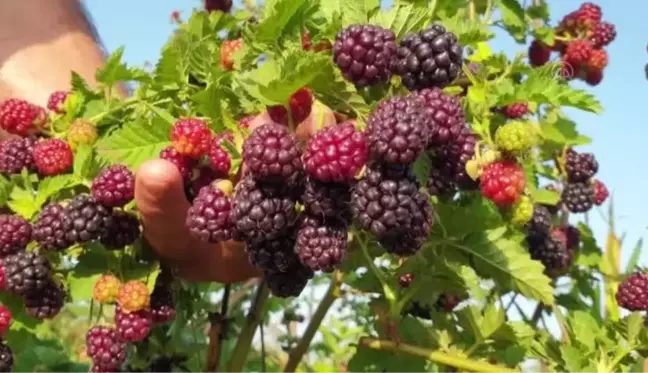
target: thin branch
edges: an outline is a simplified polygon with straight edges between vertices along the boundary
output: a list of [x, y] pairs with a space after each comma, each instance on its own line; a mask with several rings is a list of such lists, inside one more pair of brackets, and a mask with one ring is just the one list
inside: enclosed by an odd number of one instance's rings
[[238, 289], [233, 293], [232, 293], [230, 297], [228, 310], [228, 314], [232, 312], [234, 308], [238, 307], [239, 303], [244, 299], [247, 294], [248, 290], [260, 284], [262, 280], [261, 278], [254, 278], [247, 281]]
[[269, 296], [269, 288], [263, 281], [258, 287], [253, 304], [248, 314], [246, 322], [241, 331], [234, 349], [230, 360], [227, 365], [227, 372], [240, 372], [246, 361], [252, 341], [258, 325], [262, 318], [261, 317], [265, 310], [266, 302]]
[[220, 362], [222, 353], [222, 345], [227, 336], [227, 322], [228, 324], [227, 315], [231, 288], [231, 284], [227, 283], [224, 288], [224, 291], [221, 303], [221, 309], [220, 313], [209, 313], [210, 328], [209, 335], [209, 345], [205, 372], [217, 372], [220, 366]]
[[542, 316], [543, 310], [544, 312], [544, 307], [542, 303], [538, 303], [533, 314], [530, 323], [531, 321], [532, 326], [538, 325], [537, 324], [538, 322]]
[[329, 309], [340, 294], [340, 287], [343, 277], [343, 273], [337, 270], [333, 275], [328, 291], [320, 303], [309, 323], [306, 330], [295, 348], [292, 349], [289, 355], [289, 359], [284, 369], [284, 372], [294, 372], [305, 354]]
[[559, 306], [554, 304], [553, 309], [553, 311], [556, 316], [561, 333], [562, 337], [562, 342], [567, 344], [571, 343], [569, 335], [567, 329], [566, 325], [566, 321], [563, 314], [559, 307]]
[[367, 337], [362, 337], [359, 342], [360, 345], [369, 348], [397, 353], [402, 353], [426, 359], [441, 364], [458, 368], [460, 370], [472, 372], [502, 372], [511, 373], [520, 371], [501, 366], [480, 361], [476, 361], [444, 352], [419, 347], [407, 344], [383, 340]]

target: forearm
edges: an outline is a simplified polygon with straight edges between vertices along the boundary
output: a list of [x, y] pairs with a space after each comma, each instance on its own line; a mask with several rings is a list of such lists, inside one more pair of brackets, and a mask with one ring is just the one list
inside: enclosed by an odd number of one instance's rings
[[19, 97], [44, 106], [52, 91], [69, 89], [71, 71], [76, 71], [93, 85], [95, 71], [103, 63], [103, 54], [94, 36], [90, 25], [80, 5], [77, 0], [12, 0], [0, 2], [0, 101], [9, 97]]

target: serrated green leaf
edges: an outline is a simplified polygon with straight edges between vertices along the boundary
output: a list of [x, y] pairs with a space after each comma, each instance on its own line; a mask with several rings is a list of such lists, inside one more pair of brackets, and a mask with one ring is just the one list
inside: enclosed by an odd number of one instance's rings
[[626, 319], [627, 331], [627, 340], [630, 344], [634, 344], [637, 340], [638, 335], [644, 328], [644, 317], [641, 313], [637, 312], [633, 312], [633, 313], [629, 315]]
[[74, 159], [74, 175], [81, 180], [85, 180], [89, 178], [92, 164], [93, 160], [93, 149], [91, 146], [84, 144], [79, 144], [75, 152]]
[[522, 321], [509, 321], [504, 324], [497, 330], [493, 336], [494, 339], [499, 341], [502, 340], [529, 348], [534, 339], [536, 332], [530, 325]]
[[130, 71], [122, 61], [123, 54], [126, 48], [122, 46], [113, 51], [107, 59], [102, 67], [98, 69], [95, 76], [97, 81], [106, 84], [107, 86], [111, 86], [121, 81], [131, 80], [132, 76]]
[[568, 372], [577, 372], [582, 371], [583, 361], [583, 355], [581, 351], [577, 348], [571, 345], [561, 345], [561, 355], [566, 367]]
[[480, 42], [491, 40], [495, 36], [488, 26], [479, 20], [470, 20], [466, 15], [466, 11], [460, 11], [454, 16], [448, 19], [444, 20], [443, 25], [450, 31], [456, 34], [461, 44], [465, 46], [471, 45], [475, 45]]
[[150, 159], [157, 158], [161, 150], [170, 145], [169, 136], [171, 127], [167, 121], [160, 119], [156, 117], [149, 122], [143, 119], [139, 119], [125, 124], [122, 128], [118, 129], [109, 136], [101, 140], [97, 145], [97, 149], [99, 154], [115, 163], [122, 163], [128, 166], [130, 169], [135, 170], [144, 162]]
[[[568, 316], [568, 327], [572, 340], [576, 341], [590, 352], [596, 351], [596, 336], [600, 331], [600, 327], [595, 319], [590, 313], [583, 311], [573, 311]], [[581, 351], [582, 353], [586, 351]]]
[[4, 206], [6, 205], [9, 198], [9, 196], [13, 187], [13, 182], [12, 182], [8, 179], [2, 175], [0, 175], [0, 207]]
[[626, 267], [625, 273], [630, 274], [634, 272], [637, 267], [642, 251], [643, 243], [643, 238], [640, 238], [635, 245], [630, 258]]
[[270, 0], [265, 2], [263, 16], [256, 28], [256, 41], [263, 42], [274, 43], [282, 37], [296, 30], [301, 31], [303, 20], [308, 18], [308, 15], [317, 10], [319, 3], [313, 0], [293, 1], [295, 0]]
[[550, 205], [554, 206], [558, 203], [560, 199], [560, 195], [558, 192], [546, 189], [535, 189], [533, 196], [533, 201], [539, 204]]
[[389, 371], [412, 372], [418, 372], [425, 371], [425, 360], [400, 354], [391, 354], [382, 352], [382, 351], [361, 346], [358, 346], [356, 352], [351, 358], [348, 363], [347, 370], [354, 372], [374, 372]]
[[40, 207], [41, 207], [46, 203], [48, 199], [60, 192], [62, 190], [79, 184], [79, 181], [72, 175], [60, 175], [52, 177], [48, 177], [44, 179], [39, 183], [38, 190], [35, 201], [35, 204]]
[[370, 15], [379, 7], [380, 2], [376, 0], [327, 0], [321, 2], [321, 11], [329, 22], [333, 22], [337, 19], [341, 19], [341, 26], [344, 27], [354, 24], [364, 24], [368, 22]]
[[577, 127], [576, 123], [564, 117], [558, 117], [554, 122], [545, 122], [541, 124], [542, 135], [545, 140], [553, 142], [561, 146], [566, 145], [580, 145], [589, 143], [590, 139], [579, 134], [576, 128]]
[[480, 328], [481, 334], [483, 338], [489, 338], [503, 325], [506, 320], [506, 315], [504, 309], [498, 307], [494, 304], [488, 304], [485, 309], [483, 317], [480, 320]]
[[85, 79], [80, 75], [76, 72], [72, 71], [71, 74], [71, 86], [74, 91], [79, 92], [83, 95], [89, 97], [95, 94], [89, 86]]
[[317, 98], [333, 110], [338, 112], [347, 113], [351, 113], [356, 117], [363, 119], [367, 118], [371, 110], [370, 106], [358, 91], [354, 85], [350, 83], [342, 76], [340, 71], [329, 57], [325, 61], [321, 61], [321, 65], [318, 68], [320, 73], [310, 82], [309, 86], [313, 91]]
[[517, 0], [499, 0], [499, 7], [502, 17], [502, 21], [505, 27], [514, 38], [519, 42], [523, 42], [525, 40], [526, 32], [526, 26], [524, 10]]
[[391, 30], [395, 33], [397, 40], [409, 33], [421, 29], [430, 18], [429, 10], [413, 4], [399, 4], [394, 7], [386, 11], [377, 12], [371, 21], [372, 24], [380, 25]]
[[36, 203], [34, 194], [32, 192], [19, 187], [14, 187], [10, 194], [10, 198], [7, 204], [11, 209], [19, 215], [28, 220], [29, 220], [39, 211], [40, 207]]

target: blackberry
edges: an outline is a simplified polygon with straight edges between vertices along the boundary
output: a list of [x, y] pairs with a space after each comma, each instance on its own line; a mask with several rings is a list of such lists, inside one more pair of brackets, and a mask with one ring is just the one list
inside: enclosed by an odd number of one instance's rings
[[208, 152], [208, 156], [211, 168], [222, 178], [226, 178], [229, 174], [231, 166], [231, 158], [229, 153], [225, 150], [220, 143], [222, 141], [215, 136]]
[[385, 167], [375, 166], [367, 169], [366, 177], [358, 183], [352, 191], [351, 208], [355, 220], [360, 227], [375, 234], [379, 240], [391, 238], [399, 239], [403, 234], [412, 233], [418, 230], [425, 230], [430, 228], [431, 206], [426, 195], [419, 190], [419, 186], [410, 171], [396, 172]]
[[374, 113], [369, 117], [366, 132], [371, 158], [377, 161], [396, 164], [408, 164], [414, 162], [427, 146], [429, 135], [429, 121], [424, 111], [423, 100], [417, 97], [394, 97], [382, 102]]
[[335, 62], [347, 79], [360, 87], [388, 82], [391, 77], [390, 67], [396, 54], [397, 48], [395, 35], [392, 31], [376, 25], [359, 25], [355, 24], [343, 29], [337, 33], [333, 49], [333, 57]]
[[61, 250], [69, 247], [74, 243], [67, 239], [66, 230], [64, 229], [62, 221], [64, 212], [64, 207], [58, 203], [50, 203], [44, 207], [37, 219], [33, 227], [33, 239], [45, 250]]
[[272, 295], [282, 298], [295, 297], [299, 296], [307, 284], [314, 274], [311, 270], [298, 263], [298, 264], [291, 268], [286, 272], [279, 272], [265, 271], [265, 278], [272, 294]]
[[477, 138], [474, 132], [469, 127], [464, 127], [461, 131], [456, 139], [450, 143], [440, 148], [435, 151], [435, 156], [433, 160], [437, 167], [453, 175], [454, 181], [460, 189], [470, 190], [476, 188], [477, 182], [470, 177], [466, 171], [466, 163], [474, 157]]
[[231, 0], [205, 0], [204, 5], [205, 6], [205, 10], [209, 12], [220, 11], [227, 13], [230, 11], [233, 5], [233, 1]]
[[264, 124], [253, 131], [252, 135], [243, 143], [243, 161], [250, 174], [254, 176], [256, 180], [279, 183], [289, 183], [294, 181], [302, 171], [303, 167], [301, 159], [301, 153], [295, 136], [289, 132], [288, 128], [284, 126], [276, 124]]
[[596, 86], [602, 82], [603, 76], [603, 70], [599, 69], [588, 69], [585, 77], [585, 81], [588, 85], [592, 86]]
[[36, 142], [35, 138], [29, 137], [25, 138], [11, 139], [0, 143], [0, 173], [11, 174], [20, 174], [23, 169], [27, 169], [29, 171], [35, 171], [35, 166], [33, 156], [33, 148]]
[[415, 277], [413, 273], [409, 272], [403, 274], [398, 277], [398, 281], [399, 285], [403, 288], [408, 288], [414, 280]]
[[104, 370], [113, 371], [118, 371], [125, 360], [126, 356], [126, 343], [119, 338], [115, 329], [103, 326], [95, 326], [86, 333], [86, 353], [92, 360], [94, 365]]
[[4, 342], [0, 342], [0, 372], [11, 372], [13, 365], [13, 352], [11, 348]]
[[592, 207], [594, 203], [594, 188], [589, 182], [581, 182], [577, 183], [567, 183], [564, 188], [561, 199], [569, 211], [575, 213], [583, 213], [589, 211]]
[[247, 242], [246, 248], [251, 264], [265, 271], [278, 272], [286, 272], [295, 267], [298, 262], [298, 258], [295, 252], [295, 234], [289, 234], [275, 239], [267, 240], [256, 242]]
[[326, 219], [334, 219], [346, 222], [350, 222], [351, 214], [350, 210], [351, 188], [348, 184], [326, 183], [311, 179], [305, 181], [305, 188], [302, 196], [302, 200], [305, 210], [309, 215]]
[[291, 121], [295, 125], [304, 121], [311, 113], [314, 99], [311, 90], [306, 87], [302, 87], [293, 93], [288, 100], [288, 106], [290, 109], [290, 113], [285, 105], [275, 105], [267, 107], [267, 114], [273, 122], [288, 127]]
[[507, 105], [502, 108], [501, 112], [506, 118], [511, 119], [517, 119], [522, 118], [528, 114], [529, 110], [528, 103], [526, 102], [518, 102]]
[[536, 204], [533, 209], [533, 214], [531, 220], [527, 225], [530, 232], [535, 233], [548, 233], [552, 226], [552, 215], [550, 211], [547, 207], [542, 205]]
[[422, 31], [406, 35], [401, 41], [397, 53], [397, 61], [392, 67], [393, 71], [402, 77], [403, 84], [410, 90], [416, 90], [433, 87], [443, 88], [452, 82], [460, 73], [463, 59], [463, 51], [455, 34], [448, 32], [441, 24], [433, 24]]
[[295, 245], [295, 250], [302, 264], [313, 271], [331, 272], [342, 262], [346, 255], [347, 249], [347, 231], [345, 226], [320, 219], [316, 217], [312, 217], [306, 216], [300, 224]]
[[163, 270], [158, 276], [153, 290], [150, 297], [150, 310], [153, 322], [157, 324], [164, 324], [174, 319], [176, 314], [173, 292], [171, 284], [173, 279]]
[[6, 279], [6, 289], [18, 295], [24, 295], [28, 293], [43, 289], [49, 284], [51, 272], [51, 266], [47, 259], [32, 252], [20, 252], [8, 256], [3, 259], [4, 272]]
[[133, 200], [134, 196], [134, 188], [135, 179], [133, 173], [124, 165], [114, 165], [105, 169], [93, 180], [92, 187], [92, 195], [97, 202], [109, 207], [122, 207]]
[[618, 286], [618, 290], [616, 296], [617, 303], [622, 307], [632, 311], [641, 311], [648, 310], [648, 274], [639, 272], [634, 272]]
[[60, 311], [64, 305], [66, 300], [67, 294], [62, 285], [58, 284], [55, 281], [49, 280], [43, 289], [30, 292], [27, 293], [24, 299], [25, 312], [32, 317], [42, 320], [54, 318]]
[[81, 194], [74, 197], [65, 208], [63, 212], [62, 222], [63, 228], [66, 233], [66, 239], [72, 242], [83, 244], [104, 237], [112, 227], [113, 223], [113, 217], [109, 208], [98, 203], [94, 198], [87, 194]]
[[129, 342], [138, 342], [144, 340], [149, 335], [153, 322], [151, 312], [147, 309], [129, 313], [123, 312], [117, 305], [115, 312], [115, 323], [117, 334], [121, 340]]
[[196, 238], [204, 242], [213, 243], [217, 243], [229, 240], [233, 237], [233, 233], [234, 225], [230, 218], [232, 207], [231, 199], [218, 187], [212, 184], [201, 189], [188, 212], [185, 223], [191, 235]]
[[572, 149], [569, 149], [566, 154], [565, 161], [565, 171], [570, 182], [583, 182], [587, 181], [591, 178], [598, 172], [599, 166], [598, 162], [592, 153], [578, 153]]
[[579, 229], [574, 226], [570, 225], [563, 229], [566, 239], [568, 249], [572, 250], [576, 250], [579, 248], [581, 240], [580, 237], [580, 233]]
[[539, 261], [545, 266], [545, 273], [549, 276], [553, 278], [566, 274], [573, 263], [574, 256], [568, 249], [564, 235], [559, 235], [560, 231], [556, 230], [551, 232], [536, 233], [532, 233], [527, 236], [527, 242], [530, 254], [532, 259]]
[[427, 189], [428, 193], [432, 196], [450, 196], [454, 194], [456, 190], [456, 185], [454, 181], [454, 176], [446, 169], [442, 169], [438, 168], [433, 165], [430, 169], [427, 185]]
[[590, 40], [595, 48], [598, 49], [602, 48], [608, 45], [616, 39], [617, 34], [616, 29], [614, 25], [607, 22], [601, 22], [596, 25], [590, 37]]
[[0, 127], [10, 134], [14, 134], [23, 137], [25, 137], [39, 133], [47, 124], [48, 120], [48, 116], [44, 108], [30, 103], [24, 100], [11, 98], [4, 101], [0, 101]]
[[385, 250], [389, 253], [404, 257], [416, 254], [423, 246], [429, 235], [433, 220], [431, 206], [430, 206], [422, 211], [421, 217], [417, 218], [410, 230], [410, 231], [403, 232], [378, 239], [378, 241]]
[[57, 114], [65, 114], [65, 104], [67, 97], [71, 92], [65, 91], [54, 91], [49, 97], [46, 105], [49, 110]]
[[465, 119], [460, 100], [457, 96], [452, 96], [445, 93], [438, 88], [420, 90], [415, 95], [424, 99], [425, 103], [425, 114], [430, 119], [429, 123], [430, 125], [428, 141], [428, 146], [437, 146], [447, 144], [457, 139], [465, 125]]
[[602, 205], [607, 199], [609, 196], [609, 191], [605, 184], [602, 181], [598, 180], [594, 180], [594, 203], [598, 206]]
[[131, 280], [123, 284], [119, 289], [116, 301], [120, 308], [126, 312], [136, 312], [150, 307], [150, 296], [148, 288], [144, 282], [136, 280]]
[[551, 53], [551, 48], [538, 40], [534, 40], [529, 47], [528, 53], [530, 66], [537, 67], [545, 65], [550, 59]]
[[348, 182], [354, 179], [364, 166], [368, 158], [368, 151], [367, 140], [364, 133], [356, 130], [353, 122], [349, 121], [333, 126], [326, 127], [318, 132], [309, 140], [304, 156], [304, 164], [306, 172], [311, 178], [326, 182]]
[[286, 192], [277, 188], [264, 186], [254, 180], [250, 174], [239, 182], [233, 201], [234, 205], [232, 216], [237, 231], [248, 240], [267, 240], [277, 238], [286, 233], [296, 220], [295, 203]]
[[32, 226], [27, 220], [17, 215], [4, 215], [0, 215], [0, 257], [5, 257], [8, 255], [13, 254], [19, 251], [24, 251], [31, 240], [32, 236]]
[[209, 166], [202, 166], [196, 170], [197, 176], [193, 178], [189, 184], [190, 185], [186, 185], [186, 196], [189, 201], [193, 202], [198, 195], [201, 189], [209, 185], [213, 182], [218, 179], [227, 179], [227, 175], [223, 175], [223, 174], [215, 170]]
[[140, 223], [138, 217], [132, 213], [119, 210], [115, 210], [112, 214], [111, 219], [111, 223], [100, 238], [100, 242], [107, 250], [118, 250], [132, 244], [140, 237], [141, 233]]

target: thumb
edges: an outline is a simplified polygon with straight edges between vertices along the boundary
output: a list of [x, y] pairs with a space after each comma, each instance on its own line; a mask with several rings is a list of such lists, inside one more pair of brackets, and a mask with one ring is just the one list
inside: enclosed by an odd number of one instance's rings
[[189, 233], [185, 226], [185, 218], [190, 205], [185, 196], [182, 176], [174, 165], [166, 160], [158, 159], [143, 163], [136, 174], [135, 191], [135, 198], [144, 228], [144, 236], [161, 257], [172, 260], [179, 260], [188, 259], [187, 251], [190, 245]]

